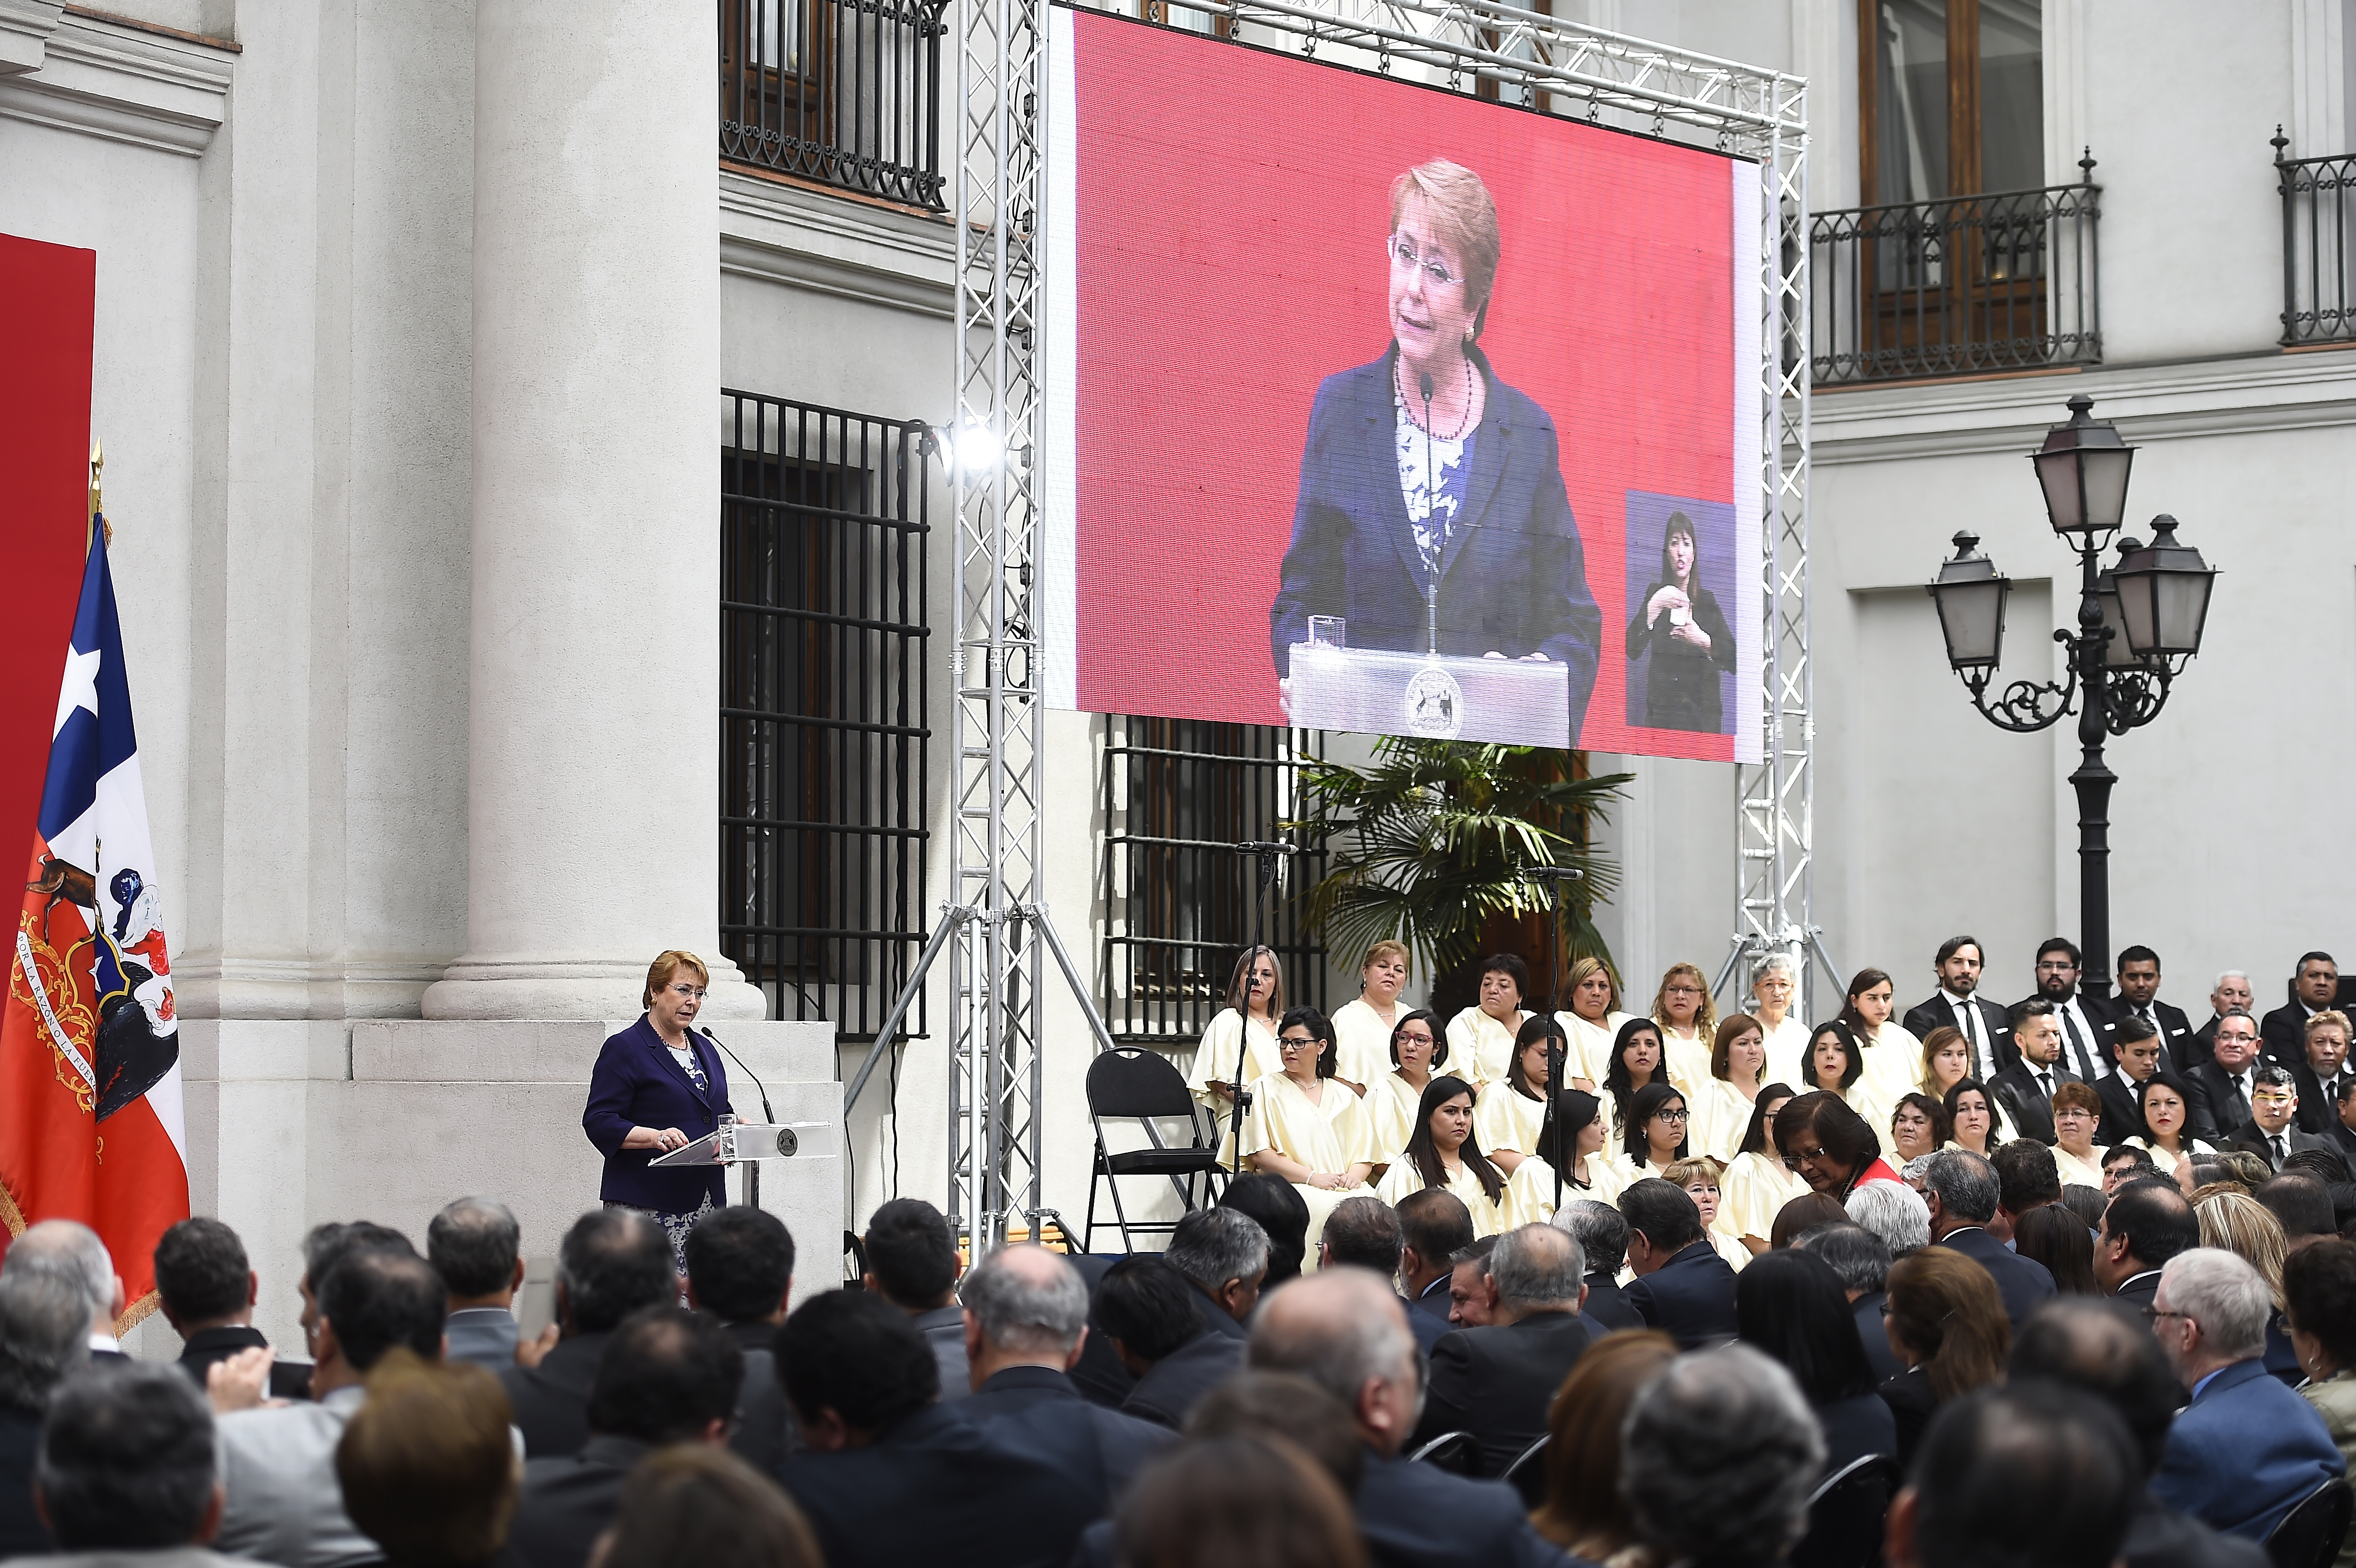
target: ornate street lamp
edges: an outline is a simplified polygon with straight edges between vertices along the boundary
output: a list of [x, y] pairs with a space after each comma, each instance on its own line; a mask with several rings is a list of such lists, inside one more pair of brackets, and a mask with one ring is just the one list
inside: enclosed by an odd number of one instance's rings
[[2022, 733], [2042, 731], [2075, 711], [2083, 759], [2071, 778], [2079, 805], [2083, 990], [2100, 1000], [2109, 992], [2108, 800], [2115, 777], [2104, 762], [2104, 741], [2151, 722], [2164, 705], [2173, 680], [2200, 649], [2215, 572], [2195, 549], [2178, 541], [2174, 517], [2156, 517], [2152, 544], [2120, 538], [2115, 565], [2101, 566], [2104, 547], [2121, 526], [2134, 452], [2110, 423], [2091, 419], [2092, 400], [2082, 394], [2069, 399], [2070, 421], [2051, 428], [2040, 450], [2031, 455], [2052, 528], [2080, 560], [2081, 594], [2076, 631], [2056, 630], [2053, 638], [2070, 651], [2062, 682], [2014, 680], [1988, 697], [1999, 665], [2009, 582], [1977, 549], [1979, 539], [1966, 530], [1954, 536], [1955, 551], [1927, 589], [1935, 602], [1950, 665], [1963, 680], [1977, 710], [1997, 727]]

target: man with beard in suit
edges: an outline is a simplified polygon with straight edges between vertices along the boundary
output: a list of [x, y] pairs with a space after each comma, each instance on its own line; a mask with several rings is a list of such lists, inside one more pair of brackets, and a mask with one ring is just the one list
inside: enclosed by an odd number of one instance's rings
[[2062, 1036], [2054, 1004], [2040, 997], [2017, 1004], [2010, 1015], [2019, 1059], [1987, 1083], [2022, 1136], [2050, 1146], [2055, 1141], [2051, 1096], [2062, 1083], [2083, 1081], [2060, 1061]]
[[2079, 995], [2078, 985], [2083, 970], [2080, 949], [2065, 937], [2054, 936], [2040, 945], [2036, 961], [2037, 998], [2051, 1003], [2062, 1037], [2062, 1062], [2083, 1081], [2093, 1082], [2110, 1063], [2114, 1021], [2101, 1003]]
[[2019, 1058], [2006, 1009], [1976, 995], [1984, 965], [1983, 949], [1973, 935], [1957, 935], [1942, 943], [1933, 964], [1941, 987], [1933, 996], [1908, 1010], [1901, 1022], [1919, 1040], [1938, 1027], [1954, 1027], [1964, 1032], [1972, 1051], [1972, 1075], [1986, 1083]]

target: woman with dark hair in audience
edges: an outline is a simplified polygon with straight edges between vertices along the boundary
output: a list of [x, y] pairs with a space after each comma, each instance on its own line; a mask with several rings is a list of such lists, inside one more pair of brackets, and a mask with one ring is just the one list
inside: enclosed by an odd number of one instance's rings
[[622, 1484], [618, 1509], [590, 1559], [601, 1568], [675, 1568], [681, 1563], [730, 1564], [732, 1568], [825, 1568], [817, 1539], [798, 1507], [769, 1479], [725, 1447], [683, 1444], [656, 1450], [637, 1462]]
[[1774, 1133], [1787, 1166], [1806, 1180], [1811, 1189], [1843, 1202], [1857, 1187], [1873, 1181], [1898, 1181], [1902, 1179], [1880, 1156], [1880, 1143], [1871, 1127], [1843, 1099], [1833, 1093], [1819, 1091], [1799, 1094], [1776, 1113]]
[[2104, 1296], [2094, 1276], [2092, 1235], [2080, 1218], [2058, 1202], [2040, 1205], [2017, 1217], [2013, 1224], [2018, 1255], [2042, 1264], [2052, 1275], [2060, 1295]]
[[1815, 1026], [1810, 1035], [1804, 1061], [1807, 1089], [1835, 1094], [1860, 1115], [1870, 1121], [1874, 1119], [1869, 1108], [1872, 1104], [1864, 1089], [1864, 1056], [1857, 1038], [1845, 1023], [1834, 1019]]
[[[2297, 1391], [2319, 1411], [2342, 1455], [2356, 1467], [2356, 1247], [2340, 1240], [2312, 1242], [2289, 1254], [2282, 1270], [2286, 1325], [2298, 1365], [2308, 1379]], [[2356, 1531], [2351, 1531], [2335, 1562], [2334, 1568], [2350, 1568], [2356, 1563]]]
[[2191, 1093], [2184, 1081], [2166, 1069], [2156, 1071], [2136, 1091], [2138, 1109], [2143, 1124], [2143, 1136], [2126, 1140], [2148, 1151], [2156, 1167], [2164, 1174], [2177, 1176], [2184, 1162], [2195, 1155], [2217, 1153], [2211, 1144], [2191, 1136], [2187, 1126]]
[[1623, 1157], [1635, 1178], [1661, 1176], [1671, 1164], [1687, 1157], [1688, 1116], [1685, 1098], [1672, 1084], [1656, 1082], [1638, 1092], [1631, 1106], [1630, 1122], [1622, 1147]]
[[1609, 1568], [1637, 1568], [1650, 1560], [1639, 1544], [1621, 1485], [1621, 1434], [1638, 1392], [1677, 1358], [1676, 1343], [1666, 1334], [1650, 1330], [1626, 1330], [1599, 1339], [1580, 1357], [1554, 1399], [1548, 1420], [1549, 1439], [1545, 1456], [1547, 1483], [1547, 1501], [1530, 1516], [1536, 1531], [1576, 1558]]
[[1979, 1080], [1966, 1077], [1948, 1089], [1944, 1103], [1953, 1128], [1948, 1147], [1963, 1149], [1987, 1157], [2006, 1140], [2002, 1133], [2009, 1130], [2008, 1124], [2001, 1124], [2001, 1113], [1996, 1107], [1994, 1098]]
[[1335, 1079], [1337, 1049], [1330, 1022], [1313, 1007], [1295, 1007], [1283, 1013], [1279, 1029], [1280, 1070], [1250, 1085], [1250, 1104], [1242, 1124], [1241, 1150], [1251, 1168], [1280, 1177], [1299, 1192], [1311, 1213], [1306, 1245], [1315, 1247], [1326, 1216], [1344, 1198], [1366, 1191], [1365, 1179], [1372, 1164], [1371, 1138], [1357, 1095]]
[[1498, 1168], [1509, 1175], [1523, 1159], [1539, 1152], [1537, 1141], [1547, 1106], [1551, 1067], [1549, 1058], [1558, 1042], [1568, 1048], [1566, 1030], [1551, 1015], [1533, 1015], [1518, 1030], [1505, 1080], [1489, 1084], [1479, 1092], [1474, 1107], [1474, 1131]]
[[1766, 1060], [1763, 1029], [1758, 1019], [1740, 1012], [1724, 1019], [1719, 1026], [1709, 1061], [1709, 1076], [1688, 1099], [1693, 1113], [1688, 1139], [1696, 1150], [1726, 1165], [1736, 1157], [1763, 1085]]
[[1858, 1338], [1856, 1319], [1839, 1276], [1821, 1257], [1790, 1248], [1760, 1257], [1740, 1275], [1735, 1292], [1739, 1339], [1778, 1360], [1792, 1373], [1818, 1419], [1828, 1447], [1825, 1473], [1829, 1475], [1865, 1455], [1897, 1454], [1896, 1424], [1890, 1406], [1877, 1396], [1875, 1377]]
[[1786, 1165], [1774, 1139], [1774, 1116], [1794, 1095], [1789, 1085], [1779, 1082], [1767, 1084], [1757, 1096], [1737, 1153], [1722, 1179], [1722, 1201], [1719, 1212], [1723, 1229], [1737, 1238], [1754, 1255], [1769, 1250], [1775, 1214], [1789, 1201], [1810, 1191], [1809, 1186]]
[[1779, 1252], [1791, 1248], [1800, 1236], [1825, 1226], [1850, 1222], [1844, 1205], [1829, 1194], [1811, 1190], [1791, 1200], [1779, 1211], [1771, 1226], [1770, 1251]]
[[1899, 1166], [1938, 1151], [1947, 1144], [1953, 1130], [1944, 1107], [1938, 1099], [1917, 1090], [1901, 1097], [1890, 1116], [1892, 1142], [1892, 1163]]
[[1363, 1568], [1367, 1559], [1351, 1504], [1327, 1471], [1292, 1443], [1272, 1435], [1236, 1435], [1187, 1441], [1156, 1458], [1139, 1474], [1116, 1511], [1113, 1533], [1121, 1568]]
[[1630, 1111], [1636, 1093], [1652, 1083], [1667, 1082], [1660, 1027], [1648, 1018], [1633, 1018], [1622, 1026], [1614, 1040], [1604, 1080], [1604, 1090], [1613, 1104], [1610, 1133], [1615, 1148], [1625, 1142]]
[[1475, 1129], [1474, 1095], [1469, 1084], [1452, 1075], [1431, 1079], [1419, 1102], [1416, 1128], [1398, 1159], [1392, 1163], [1376, 1194], [1393, 1208], [1415, 1192], [1435, 1188], [1453, 1193], [1471, 1213], [1475, 1238], [1498, 1233], [1505, 1226], [1505, 1177], [1483, 1153]]
[[1307, 1235], [1311, 1219], [1310, 1209], [1298, 1188], [1271, 1172], [1253, 1171], [1228, 1181], [1216, 1207], [1237, 1211], [1258, 1222], [1269, 1238], [1269, 1255], [1261, 1288], [1263, 1293], [1300, 1275], [1310, 1250]]
[[1978, 1263], [1945, 1247], [1931, 1246], [1894, 1263], [1888, 1277], [1883, 1322], [1891, 1351], [1908, 1371], [1883, 1382], [1879, 1391], [1896, 1420], [1900, 1464], [1910, 1467], [1933, 1414], [1942, 1404], [2002, 1381], [2010, 1348], [2010, 1328], [1993, 1278]]
[[[1594, 1095], [1572, 1088], [1559, 1096], [1563, 1123], [1562, 1139], [1569, 1167], [1559, 1186], [1564, 1202], [1583, 1199], [1612, 1204], [1633, 1178], [1623, 1163], [1605, 1150], [1601, 1102]], [[1540, 1152], [1520, 1163], [1507, 1187], [1505, 1229], [1549, 1221], [1556, 1211], [1557, 1177], [1551, 1159], [1556, 1141], [1553, 1114], [1550, 1110], [1539, 1134]]]
[[1408, 1011], [1400, 1017], [1390, 1033], [1389, 1053], [1394, 1071], [1376, 1076], [1360, 1103], [1368, 1130], [1370, 1152], [1379, 1170], [1394, 1162], [1413, 1135], [1422, 1094], [1434, 1074], [1447, 1061], [1449, 1046], [1430, 1008]]

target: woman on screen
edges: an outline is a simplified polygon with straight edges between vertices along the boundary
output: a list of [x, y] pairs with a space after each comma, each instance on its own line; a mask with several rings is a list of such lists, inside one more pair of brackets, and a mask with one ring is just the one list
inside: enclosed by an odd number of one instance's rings
[[1500, 260], [1501, 234], [1493, 198], [1478, 175], [1460, 165], [1440, 159], [1418, 165], [1393, 180], [1386, 249], [1388, 347], [1375, 361], [1325, 378], [1312, 406], [1292, 531], [1271, 613], [1271, 656], [1280, 682], [1290, 680], [1292, 647], [1307, 641], [1309, 617], [1341, 617], [1348, 648], [1427, 652], [1431, 646], [1429, 613], [1436, 596], [1438, 654], [1558, 661], [1569, 667], [1569, 741], [1574, 746], [1595, 680], [1601, 618], [1586, 580], [1581, 540], [1567, 498], [1555, 421], [1529, 398], [1501, 381], [1480, 347]]
[[1664, 533], [1660, 572], [1627, 628], [1626, 653], [1632, 664], [1650, 650], [1644, 722], [1653, 728], [1717, 734], [1722, 732], [1723, 714], [1718, 672], [1735, 669], [1735, 639], [1714, 596], [1698, 582], [1698, 553], [1695, 527], [1686, 512], [1671, 512]]

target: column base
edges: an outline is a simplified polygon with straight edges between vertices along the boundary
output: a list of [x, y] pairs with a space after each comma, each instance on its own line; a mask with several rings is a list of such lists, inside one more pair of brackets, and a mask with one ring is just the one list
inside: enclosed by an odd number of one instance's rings
[[[422, 1017], [429, 1020], [534, 1021], [603, 1020], [631, 1018], [641, 1012], [646, 965], [598, 960], [495, 963], [461, 960], [449, 967], [439, 981], [425, 989], [421, 1003]], [[755, 1022], [767, 1018], [767, 1001], [761, 989], [744, 981], [734, 964], [721, 958], [706, 957], [712, 974], [709, 993], [700, 1016], [702, 1021]]]

